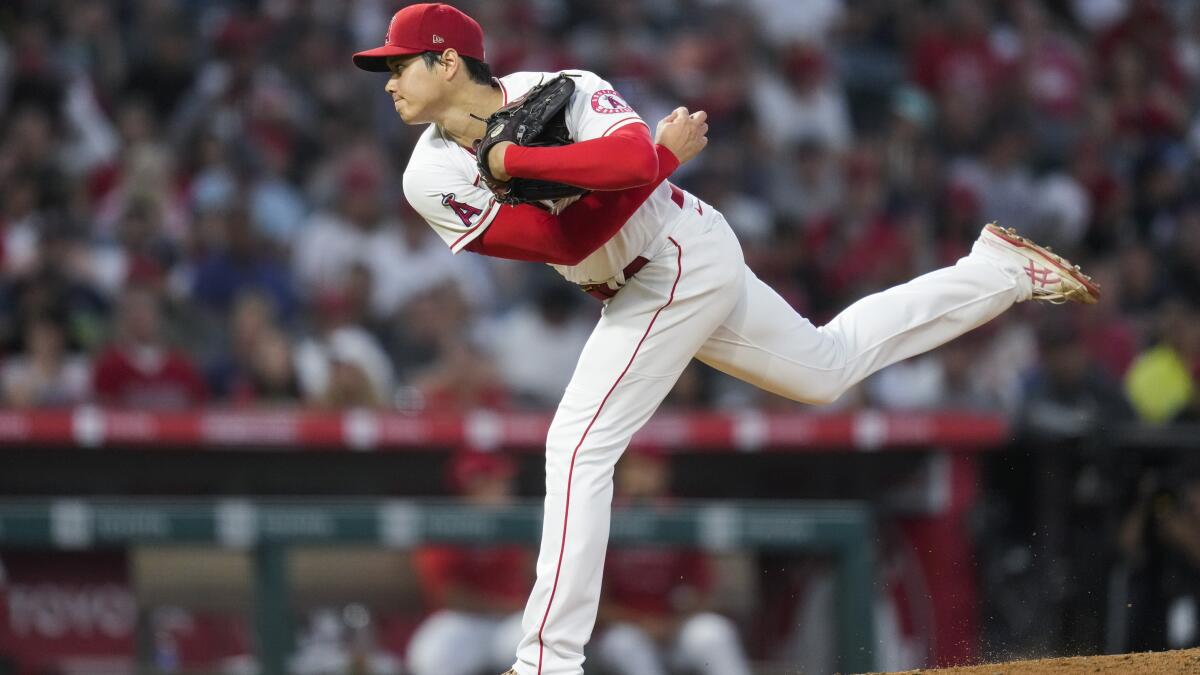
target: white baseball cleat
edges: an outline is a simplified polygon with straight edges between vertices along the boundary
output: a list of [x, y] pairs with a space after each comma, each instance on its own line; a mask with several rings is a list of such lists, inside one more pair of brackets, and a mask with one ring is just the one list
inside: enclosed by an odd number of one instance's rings
[[1100, 287], [1076, 266], [1046, 247], [1041, 246], [1019, 235], [1011, 228], [1003, 228], [995, 223], [988, 223], [979, 238], [999, 250], [1021, 258], [1023, 271], [1030, 277], [1033, 288], [1032, 299], [1061, 304], [1071, 301], [1094, 305], [1100, 299]]

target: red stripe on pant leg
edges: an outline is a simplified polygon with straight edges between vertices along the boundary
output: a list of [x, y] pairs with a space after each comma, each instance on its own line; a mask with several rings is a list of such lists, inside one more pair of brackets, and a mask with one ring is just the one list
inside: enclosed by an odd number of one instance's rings
[[582, 435], [580, 440], [573, 452], [569, 467], [568, 480], [564, 511], [564, 524], [559, 556], [551, 594], [538, 633], [539, 644], [538, 675], [541, 675], [544, 650], [543, 633], [556, 592], [561, 569], [566, 537], [570, 503], [571, 485], [575, 460], [579, 450], [607, 401], [628, 371], [661, 312], [672, 303], [682, 272], [682, 248], [674, 239], [669, 237], [669, 241], [677, 248], [677, 275], [666, 303], [656, 311], [624, 369], [605, 395]]

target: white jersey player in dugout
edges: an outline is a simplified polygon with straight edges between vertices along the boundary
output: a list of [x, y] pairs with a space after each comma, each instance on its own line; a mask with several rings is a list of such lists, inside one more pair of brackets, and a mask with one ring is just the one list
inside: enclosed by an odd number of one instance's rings
[[[722, 214], [696, 197], [662, 181], [611, 238], [575, 264], [553, 264], [567, 281], [583, 285], [600, 284], [605, 306], [555, 414], [546, 442], [546, 498], [536, 581], [523, 615], [523, 633], [512, 672], [518, 675], [579, 675], [596, 616], [609, 528], [614, 466], [635, 432], [648, 420], [692, 358], [774, 393], [801, 402], [825, 404], [880, 368], [936, 347], [992, 319], [1017, 302], [1028, 300], [1097, 302], [1100, 289], [1068, 262], [1012, 232], [990, 224], [984, 227], [970, 254], [951, 266], [857, 301], [822, 328], [812, 325], [745, 266], [738, 241]], [[522, 208], [499, 204], [481, 182], [475, 158], [468, 148], [483, 134], [485, 117], [554, 73], [517, 73], [494, 80], [471, 76], [469, 69], [484, 62], [482, 32], [475, 20], [444, 4], [407, 6], [393, 17], [384, 46], [354, 55], [357, 66], [391, 74], [387, 87], [405, 124], [428, 123], [404, 172], [404, 193], [412, 205], [456, 253], [469, 247], [510, 210]], [[626, 126], [644, 124], [608, 83], [590, 72], [574, 71], [577, 87], [567, 110], [567, 126], [576, 145], [605, 137]], [[684, 132], [703, 135], [703, 117], [673, 114], [659, 125], [661, 147]], [[558, 203], [553, 211], [565, 217], [572, 205]], [[682, 161], [700, 151], [693, 145]]]

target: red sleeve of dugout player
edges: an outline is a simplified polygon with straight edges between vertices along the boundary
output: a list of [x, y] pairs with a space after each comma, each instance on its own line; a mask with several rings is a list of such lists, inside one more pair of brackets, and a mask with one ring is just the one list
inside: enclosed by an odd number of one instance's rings
[[577, 264], [612, 238], [661, 183], [679, 166], [679, 160], [664, 146], [655, 146], [658, 162], [658, 170], [654, 181], [648, 184], [623, 190], [591, 193], [578, 200], [556, 216], [532, 205], [507, 206], [502, 208], [486, 231], [465, 248], [474, 252], [500, 258], [568, 265]]
[[522, 546], [498, 546], [480, 547], [458, 546], [427, 546], [416, 551], [413, 560], [426, 601], [431, 609], [445, 607], [447, 590], [451, 587], [458, 587], [478, 594], [491, 600], [511, 601], [516, 606], [522, 605], [527, 597], [530, 582], [529, 573], [529, 552]]
[[660, 547], [634, 548], [613, 547], [607, 552], [604, 576], [604, 592], [606, 601], [613, 603], [626, 610], [657, 616], [667, 616], [675, 613], [686, 600], [680, 596], [691, 593], [707, 594], [713, 585], [707, 557], [701, 552]]

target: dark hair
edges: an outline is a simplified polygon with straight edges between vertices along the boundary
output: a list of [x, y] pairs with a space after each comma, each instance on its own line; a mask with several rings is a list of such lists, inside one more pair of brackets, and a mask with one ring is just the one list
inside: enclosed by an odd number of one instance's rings
[[[459, 54], [465, 65], [471, 81], [479, 84], [483, 84], [495, 87], [496, 85], [493, 79], [493, 75], [489, 65], [474, 58]], [[421, 56], [428, 68], [432, 68], [434, 64], [441, 62], [441, 52], [433, 51], [426, 51], [421, 53]]]

